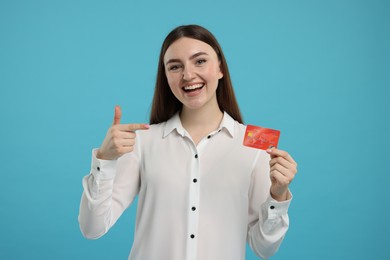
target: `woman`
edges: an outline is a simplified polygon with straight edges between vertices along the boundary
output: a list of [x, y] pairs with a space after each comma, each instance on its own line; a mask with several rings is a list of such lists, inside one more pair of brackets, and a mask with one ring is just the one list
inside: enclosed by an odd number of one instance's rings
[[150, 121], [151, 125], [143, 124], [121, 124], [121, 111], [119, 107], [115, 108], [114, 122], [100, 148], [93, 151], [91, 173], [83, 179], [84, 192], [81, 201], [79, 223], [85, 237], [95, 239], [105, 234], [138, 194], [138, 205], [135, 236], [129, 259], [140, 260], [158, 259], [177, 260], [189, 259], [210, 260], [220, 259], [229, 260], [245, 259], [246, 240], [259, 257], [267, 258], [276, 252], [285, 235], [289, 224], [287, 212], [291, 199], [288, 186], [296, 173], [297, 164], [287, 152], [273, 148], [264, 151], [242, 146], [245, 130], [234, 94], [225, 58], [218, 43], [212, 34], [204, 28], [194, 25], [176, 27], [166, 38], [161, 50]]

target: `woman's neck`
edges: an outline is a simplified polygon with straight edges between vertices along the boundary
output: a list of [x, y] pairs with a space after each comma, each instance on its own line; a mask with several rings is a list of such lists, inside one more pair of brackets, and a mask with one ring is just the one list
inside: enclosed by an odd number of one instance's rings
[[223, 117], [223, 113], [220, 109], [217, 102], [213, 102], [199, 109], [190, 109], [184, 106], [180, 115], [181, 121], [183, 126], [190, 135], [193, 140], [195, 144], [198, 144], [201, 139], [208, 134], [218, 128], [221, 122]]

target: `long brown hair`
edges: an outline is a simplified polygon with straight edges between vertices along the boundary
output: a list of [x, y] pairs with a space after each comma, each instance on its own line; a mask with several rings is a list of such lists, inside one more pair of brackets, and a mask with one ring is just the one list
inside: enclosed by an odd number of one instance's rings
[[177, 40], [183, 37], [191, 38], [205, 42], [214, 49], [220, 61], [221, 71], [223, 76], [219, 81], [216, 93], [218, 105], [221, 110], [226, 112], [238, 122], [243, 123], [242, 117], [236, 99], [231, 81], [227, 63], [222, 51], [222, 49], [214, 36], [206, 29], [197, 25], [184, 25], [176, 28], [169, 33], [162, 44], [158, 66], [157, 76], [150, 117], [150, 123], [155, 124], [163, 122], [169, 119], [178, 111], [182, 109], [182, 104], [173, 94], [168, 84], [163, 59], [168, 47]]

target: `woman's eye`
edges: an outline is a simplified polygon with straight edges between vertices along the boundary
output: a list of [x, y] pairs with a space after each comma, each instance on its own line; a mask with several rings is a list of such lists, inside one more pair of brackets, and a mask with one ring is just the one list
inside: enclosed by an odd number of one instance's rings
[[196, 64], [200, 65], [206, 62], [206, 60], [204, 59], [200, 59], [196, 61]]
[[174, 71], [179, 69], [179, 66], [177, 65], [173, 65], [169, 67], [169, 71]]

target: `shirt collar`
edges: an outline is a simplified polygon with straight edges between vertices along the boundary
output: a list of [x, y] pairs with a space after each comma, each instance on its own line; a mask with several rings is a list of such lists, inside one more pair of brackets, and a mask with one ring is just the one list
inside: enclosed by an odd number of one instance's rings
[[177, 112], [166, 122], [164, 130], [163, 137], [164, 138], [168, 135], [174, 130], [176, 129], [176, 130], [180, 135], [184, 137], [185, 133], [185, 131], [181, 123], [180, 117], [179, 116], [179, 112]]
[[222, 129], [224, 129], [232, 136], [230, 137], [234, 137], [234, 132], [235, 120], [226, 112], [224, 112], [224, 116], [221, 123], [219, 128], [218, 131]]
[[[167, 121], [164, 129], [163, 138], [164, 138], [169, 135], [172, 131], [176, 129], [177, 133], [184, 137], [186, 132], [184, 128], [181, 123], [179, 112], [178, 112]], [[224, 129], [226, 130], [228, 134], [232, 137], [234, 137], [234, 127], [235, 121], [228, 113], [224, 112], [224, 115], [220, 125], [216, 132], [218, 132]]]

